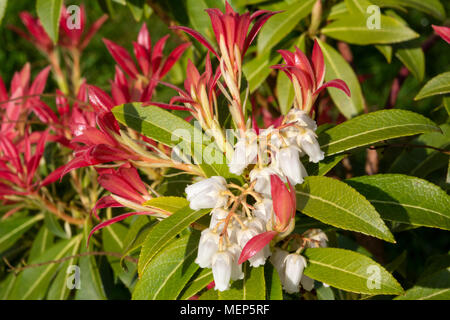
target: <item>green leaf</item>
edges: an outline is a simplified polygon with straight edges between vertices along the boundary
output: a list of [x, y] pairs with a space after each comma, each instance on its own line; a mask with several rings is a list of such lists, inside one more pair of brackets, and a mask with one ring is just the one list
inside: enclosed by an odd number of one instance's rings
[[335, 297], [332, 288], [328, 286], [329, 287], [327, 287], [322, 284], [320, 287], [316, 288], [316, 292], [318, 300], [335, 300]]
[[32, 217], [20, 217], [16, 218], [12, 217], [4, 220], [0, 220], [0, 252], [4, 251], [10, 247], [28, 230], [38, 221], [44, 218], [43, 214], [39, 214]]
[[447, 269], [443, 269], [428, 275], [427, 275], [419, 280], [414, 287], [406, 291], [404, 295], [395, 298], [395, 300], [450, 300], [450, 267], [445, 268]]
[[158, 252], [162, 249], [178, 234], [194, 222], [209, 212], [209, 210], [192, 210], [187, 206], [160, 222], [151, 229], [143, 245], [140, 255], [138, 265], [138, 273], [141, 278], [148, 265]]
[[382, 110], [362, 115], [354, 118], [325, 131], [319, 135], [319, 141], [321, 148], [327, 155], [331, 155], [355, 148], [372, 144], [383, 140], [412, 135], [426, 132], [439, 131], [441, 130], [430, 120], [417, 113], [403, 110]]
[[348, 10], [352, 14], [359, 14], [364, 15], [367, 13], [367, 9], [372, 3], [366, 0], [345, 0], [345, 3]]
[[28, 258], [28, 263], [30, 263], [30, 261], [34, 260], [46, 252], [50, 246], [52, 246], [54, 241], [54, 237], [52, 233], [48, 230], [48, 229], [45, 225], [40, 228], [40, 229], [36, 237], [33, 242]]
[[350, 179], [345, 181], [368, 199], [380, 214], [383, 219], [419, 226], [424, 226], [450, 230], [450, 197], [447, 193], [437, 186], [425, 180], [409, 176], [397, 174], [377, 174], [379, 175], [365, 176]]
[[269, 51], [297, 26], [298, 23], [310, 13], [315, 2], [315, 0], [305, 0], [301, 1], [296, 1], [291, 4], [284, 4], [281, 10], [284, 10], [284, 12], [279, 13], [269, 19], [260, 32], [258, 37], [257, 46], [258, 54], [262, 54]]
[[209, 8], [207, 4], [204, 0], [187, 0], [186, 3], [187, 12], [191, 26], [197, 31], [207, 36], [211, 36], [211, 24], [210, 19], [208, 15], [205, 11], [205, 9]]
[[386, 59], [388, 63], [391, 63], [392, 59], [392, 46], [388, 45], [376, 45], [377, 50], [381, 52]]
[[282, 287], [280, 279], [277, 271], [273, 266], [271, 263], [266, 263], [264, 267], [264, 273], [266, 286], [266, 290], [267, 300], [283, 300]]
[[199, 231], [183, 237], [171, 243], [161, 251], [158, 254], [148, 265], [145, 269], [133, 292], [133, 300], [175, 300], [179, 294], [192, 276], [196, 272], [199, 267], [194, 261], [196, 257], [200, 235]]
[[349, 11], [346, 5], [345, 1], [341, 1], [343, 2], [338, 2], [338, 3], [332, 6], [329, 15], [327, 16], [327, 20], [333, 20], [340, 19], [347, 16], [349, 13]]
[[346, 82], [351, 92], [351, 97], [349, 97], [343, 92], [335, 88], [327, 88], [328, 91], [333, 101], [341, 113], [347, 118], [351, 118], [361, 113], [364, 108], [364, 100], [359, 82], [352, 68], [338, 52], [333, 47], [319, 40], [318, 41], [323, 52], [326, 68], [325, 80], [328, 81], [335, 79], [340, 79]]
[[343, 182], [332, 178], [315, 176], [305, 177], [305, 182], [296, 187], [297, 201], [297, 209], [307, 215], [324, 223], [347, 230], [355, 231], [391, 242], [395, 242], [394, 238], [373, 206], [363, 196]]
[[48, 211], [44, 211], [44, 222], [48, 229], [49, 230], [55, 235], [59, 237], [64, 239], [68, 239], [69, 238], [67, 234], [63, 229], [61, 226], [59, 221], [55, 215]]
[[161, 209], [170, 213], [174, 213], [179, 210], [189, 205], [189, 200], [188, 202], [185, 198], [179, 197], [170, 196], [166, 197], [159, 197], [151, 199], [143, 203], [143, 206], [153, 207], [156, 208]]
[[413, 48], [409, 48], [404, 46], [397, 50], [395, 54], [398, 59], [403, 63], [419, 82], [423, 80], [425, 72], [425, 56], [421, 48], [422, 47]]
[[375, 4], [382, 6], [391, 6], [395, 8], [402, 6], [409, 7], [423, 12], [433, 16], [440, 20], [444, 20], [446, 16], [444, 7], [439, 0], [425, 0], [427, 1], [419, 0], [370, 0]]
[[391, 274], [380, 265], [371, 259], [361, 254], [349, 250], [333, 248], [309, 248], [304, 251], [304, 256], [307, 258], [308, 264], [304, 271], [304, 274], [314, 279], [328, 284], [336, 288], [351, 292], [378, 295], [395, 295], [403, 293], [403, 289]]
[[414, 99], [415, 101], [420, 100], [431, 96], [445, 94], [450, 92], [450, 71], [448, 72], [442, 73], [433, 78], [427, 82]]
[[387, 44], [401, 42], [417, 38], [419, 35], [415, 32], [392, 17], [380, 15], [380, 28], [374, 28], [370, 29], [368, 26], [368, 19], [364, 16], [355, 14], [353, 15], [349, 15], [340, 20], [333, 21], [321, 30], [322, 33], [332, 38], [354, 44], [362, 45], [375, 44]]
[[252, 92], [259, 88], [273, 70], [269, 66], [276, 64], [281, 60], [281, 56], [273, 53], [269, 51], [264, 54], [257, 55], [256, 57], [243, 65], [243, 72], [247, 80], [250, 92]]
[[36, 6], [37, 14], [40, 21], [46, 32], [52, 40], [55, 45], [58, 42], [59, 24], [63, 0], [36, 0]]
[[[102, 230], [103, 248], [105, 251], [110, 252], [122, 253], [125, 248], [124, 245], [124, 240], [128, 232], [128, 228], [120, 224], [116, 223]], [[121, 260], [119, 257], [109, 256], [107, 258], [110, 265], [113, 270], [114, 274], [129, 288], [133, 287], [136, 273], [136, 265], [129, 261], [125, 261], [126, 269], [122, 268], [121, 264]]]
[[242, 265], [244, 275], [244, 279], [235, 281], [231, 283], [230, 289], [219, 293], [219, 300], [266, 300], [266, 291], [264, 273], [264, 267], [252, 268], [247, 262]]
[[[57, 270], [61, 266], [57, 263], [50, 263], [38, 267], [26, 269], [20, 274], [14, 289], [11, 295], [11, 299], [31, 300], [35, 300], [44, 298], [48, 287]], [[60, 259], [70, 255], [74, 247], [79, 245], [82, 238], [80, 234], [69, 240], [62, 240], [58, 242], [50, 248], [41, 256], [34, 260], [30, 261], [30, 264], [36, 264]]]
[[180, 294], [179, 300], [187, 300], [196, 294], [203, 289], [210, 283], [214, 280], [213, 277], [212, 270], [208, 268], [203, 268], [205, 269], [198, 270], [196, 274], [191, 278], [194, 279], [190, 281], [183, 290]]
[[18, 278], [12, 271], [0, 284], [0, 300], [3, 301], [8, 300]]
[[0, 25], [2, 21], [5, 14], [8, 1], [9, 0], [0, 0]]

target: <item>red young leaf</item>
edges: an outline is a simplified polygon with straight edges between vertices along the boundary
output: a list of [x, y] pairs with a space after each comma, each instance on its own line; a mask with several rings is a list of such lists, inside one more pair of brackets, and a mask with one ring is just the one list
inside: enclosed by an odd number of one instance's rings
[[268, 231], [257, 235], [248, 241], [244, 247], [239, 258], [238, 263], [239, 264], [243, 263], [244, 262], [255, 255], [255, 254], [261, 250], [274, 238], [277, 233], [276, 231]]

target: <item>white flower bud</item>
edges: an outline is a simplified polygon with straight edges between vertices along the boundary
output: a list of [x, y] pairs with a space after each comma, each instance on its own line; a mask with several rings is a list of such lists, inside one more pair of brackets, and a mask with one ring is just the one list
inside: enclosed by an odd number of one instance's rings
[[233, 260], [231, 276], [231, 280], [239, 280], [244, 278], [244, 274], [242, 270], [242, 264], [238, 264], [238, 262], [240, 255], [242, 251], [240, 247], [235, 243], [232, 243], [227, 249], [232, 255], [233, 256]]
[[231, 253], [227, 251], [222, 251], [214, 254], [212, 258], [212, 269], [215, 285], [215, 290], [224, 291], [229, 289], [232, 271], [233, 257]]
[[195, 261], [201, 268], [207, 268], [211, 267], [211, 261], [212, 257], [218, 250], [219, 238], [219, 234], [214, 232], [209, 229], [205, 229], [201, 234], [200, 240], [199, 242], [198, 253], [197, 257]]
[[272, 199], [266, 198], [264, 198], [262, 202], [257, 203], [254, 205], [255, 209], [253, 212], [254, 216], [259, 218], [266, 222], [267, 222], [272, 218], [273, 204]]
[[257, 147], [258, 149], [257, 140], [257, 134], [251, 131], [247, 131], [245, 137], [238, 140], [234, 147], [234, 153], [232, 159], [229, 164], [229, 171], [234, 174], [241, 175], [246, 167], [250, 164], [255, 162], [257, 155]]
[[292, 147], [282, 148], [277, 155], [277, 162], [280, 168], [283, 173], [295, 187], [296, 184], [302, 183], [304, 180], [303, 178], [308, 175], [304, 167], [299, 158], [299, 153], [296, 148], [291, 146]]
[[296, 254], [290, 254], [285, 257], [285, 275], [283, 283], [283, 287], [287, 293], [292, 293], [299, 292], [299, 287], [300, 281], [302, 277], [304, 268], [306, 267], [306, 260], [303, 256]]
[[187, 194], [187, 200], [190, 201], [190, 208], [194, 210], [209, 208], [213, 208], [222, 207], [226, 205], [229, 196], [223, 194], [223, 192], [227, 190], [226, 185], [226, 181], [223, 177], [219, 176], [213, 176], [213, 177], [206, 179], [188, 186], [185, 190]]
[[324, 159], [324, 153], [320, 148], [320, 146], [317, 140], [315, 133], [309, 130], [308, 130], [303, 133], [304, 134], [299, 134], [297, 137], [297, 143], [300, 148], [309, 156], [310, 160], [310, 162], [312, 162], [316, 163]]
[[303, 275], [300, 282], [301, 285], [305, 290], [310, 291], [314, 288], [314, 279], [311, 278], [305, 275]]
[[289, 252], [285, 250], [279, 248], [275, 248], [270, 259], [270, 260], [277, 271], [281, 282], [283, 283], [285, 275], [285, 259]]
[[262, 194], [266, 196], [271, 196], [271, 194], [270, 175], [275, 174], [276, 174], [275, 170], [269, 167], [265, 167], [261, 169], [256, 167], [249, 174], [251, 182], [256, 181], [254, 188], [255, 191]]

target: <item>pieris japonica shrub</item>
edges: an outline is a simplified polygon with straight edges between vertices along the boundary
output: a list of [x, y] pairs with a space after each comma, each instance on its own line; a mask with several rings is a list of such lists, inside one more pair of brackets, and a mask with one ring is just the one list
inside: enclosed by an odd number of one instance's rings
[[[3, 32], [24, 46], [30, 43], [39, 51], [39, 63], [27, 62], [9, 78], [0, 78], [0, 253], [3, 258], [0, 276], [0, 296], [4, 299], [363, 299], [445, 299], [450, 297], [448, 245], [450, 225], [449, 171], [449, 133], [450, 93], [449, 56], [450, 29], [446, 25], [446, 8], [437, 0], [419, 4], [415, 1], [344, 0], [253, 1], [189, 0], [111, 3], [104, 15], [95, 4], [37, 0], [36, 10], [22, 11], [10, 1], [0, 9]], [[5, 43], [2, 55], [15, 59]], [[103, 69], [109, 69], [111, 79], [101, 78]], [[117, 17], [112, 7], [119, 8], [123, 14]]]

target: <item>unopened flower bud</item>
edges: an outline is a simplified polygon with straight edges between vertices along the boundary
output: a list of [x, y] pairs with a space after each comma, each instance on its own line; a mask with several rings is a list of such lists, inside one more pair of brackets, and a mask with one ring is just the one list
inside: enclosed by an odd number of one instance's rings
[[229, 289], [230, 282], [232, 271], [233, 257], [231, 253], [227, 251], [222, 251], [214, 254], [212, 258], [212, 269], [215, 285], [215, 290], [224, 291]]
[[219, 234], [209, 229], [205, 229], [201, 234], [200, 240], [199, 242], [198, 253], [197, 257], [195, 261], [199, 266], [203, 268], [207, 268], [211, 267], [211, 261], [212, 257], [218, 250], [219, 238]]
[[303, 256], [296, 254], [288, 254], [285, 259], [285, 275], [283, 283], [283, 287], [288, 293], [292, 293], [299, 292], [299, 286], [303, 273], [303, 271], [307, 264], [306, 260]]

